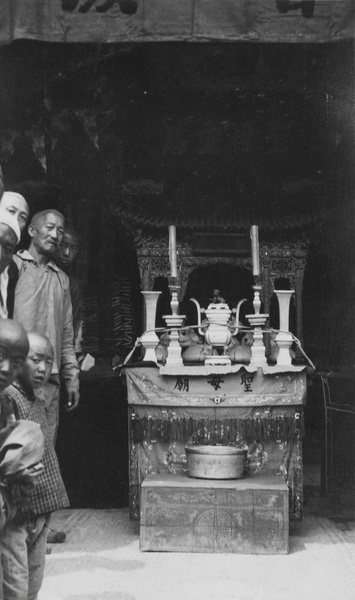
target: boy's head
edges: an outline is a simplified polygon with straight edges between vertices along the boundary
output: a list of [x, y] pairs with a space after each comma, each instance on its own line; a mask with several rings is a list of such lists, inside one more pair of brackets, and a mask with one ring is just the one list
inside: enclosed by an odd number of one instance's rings
[[54, 355], [53, 348], [48, 338], [42, 334], [35, 332], [28, 332], [29, 350], [22, 372], [19, 377], [21, 382], [32, 389], [37, 389], [44, 385], [48, 380], [52, 370]]
[[63, 238], [59, 246], [57, 257], [57, 263], [63, 270], [70, 268], [74, 263], [78, 253], [80, 244], [80, 236], [77, 231], [70, 227], [66, 227], [64, 233]]
[[27, 334], [22, 326], [9, 319], [0, 319], [0, 391], [9, 386], [20, 374], [25, 362], [29, 348], [29, 343]]

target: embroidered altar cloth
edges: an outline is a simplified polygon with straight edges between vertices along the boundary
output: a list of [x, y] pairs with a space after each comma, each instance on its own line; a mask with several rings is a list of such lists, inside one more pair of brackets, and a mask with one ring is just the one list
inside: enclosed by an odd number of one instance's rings
[[132, 518], [138, 519], [140, 510], [140, 485], [148, 473], [169, 473], [173, 476], [187, 472], [185, 444], [223, 444], [247, 448], [248, 452], [249, 471], [254, 474], [270, 473], [284, 477], [290, 488], [290, 518], [300, 519], [302, 512], [302, 438], [304, 434], [303, 405], [306, 399], [306, 368], [278, 369], [274, 367], [262, 367], [233, 366], [221, 373], [221, 367], [209, 367], [209, 374], [199, 375], [201, 368], [197, 367], [195, 372], [183, 367], [174, 375], [162, 375], [159, 367], [140, 365], [125, 368], [127, 382], [129, 411], [130, 459], [130, 512]]

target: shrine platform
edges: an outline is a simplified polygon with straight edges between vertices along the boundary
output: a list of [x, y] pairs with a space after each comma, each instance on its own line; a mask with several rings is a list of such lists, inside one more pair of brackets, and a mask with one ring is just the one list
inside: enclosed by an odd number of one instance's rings
[[287, 554], [289, 542], [289, 517], [288, 488], [283, 478], [270, 475], [255, 476], [232, 480], [218, 480], [190, 478], [186, 476], [147, 475], [142, 484], [141, 491], [140, 547], [144, 551], [199, 552], [253, 554]]

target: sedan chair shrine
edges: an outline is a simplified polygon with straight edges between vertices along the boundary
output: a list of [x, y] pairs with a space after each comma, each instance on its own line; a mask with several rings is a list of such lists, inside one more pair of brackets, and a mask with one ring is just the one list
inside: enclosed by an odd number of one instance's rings
[[[141, 551], [261, 554], [288, 554], [290, 521], [303, 519], [303, 445], [305, 413], [312, 447], [305, 446], [305, 465], [321, 462], [321, 485], [333, 503], [333, 492], [349, 491], [353, 504], [354, 476], [353, 330], [354, 272], [352, 252], [354, 177], [354, 138], [352, 125], [354, 9], [352, 0], [326, 2], [277, 0], [273, 2], [126, 0], [45, 0], [35, 3], [12, 0], [0, 12], [2, 95], [1, 168], [6, 186], [22, 190], [32, 209], [58, 208], [82, 234], [83, 252], [76, 267], [83, 290], [83, 350], [88, 356], [80, 375], [81, 400], [78, 412], [61, 416], [57, 450], [72, 508], [119, 508], [129, 506], [130, 518], [138, 522]], [[137, 580], [147, 561], [120, 561], [128, 542], [119, 529], [105, 539], [106, 557], [99, 551], [99, 569], [93, 568], [94, 553], [88, 546], [80, 553], [98, 585], [97, 571], [102, 572], [106, 587], [89, 593], [115, 597], [110, 572], [123, 590], [122, 564]], [[317, 372], [303, 349], [303, 316], [306, 348], [318, 366]], [[314, 372], [307, 408], [307, 376]], [[163, 585], [149, 589], [156, 597]], [[238, 569], [231, 580], [234, 592]], [[307, 461], [313, 450], [317, 461]]]
[[[307, 245], [295, 235], [292, 243], [276, 243], [256, 225], [235, 234], [195, 234], [171, 225], [153, 236], [140, 230], [137, 246], [138, 260], [143, 291], [144, 333], [138, 338], [142, 356], [134, 362], [135, 352], [126, 359], [124, 371], [127, 380], [129, 411], [129, 502], [131, 518], [140, 520], [140, 546], [143, 551], [227, 552], [265, 554], [284, 554], [288, 552], [289, 519], [302, 519], [302, 438], [304, 434], [303, 406], [306, 400], [306, 378], [307, 364], [299, 341], [302, 337], [302, 283], [307, 251]], [[211, 278], [220, 269], [234, 270], [247, 297], [234, 297], [230, 303], [224, 298], [223, 281], [210, 280], [210, 297], [203, 307], [197, 298], [188, 297], [194, 272], [204, 269], [205, 276], [211, 266]], [[277, 302], [279, 313], [278, 330], [270, 328], [270, 307]], [[158, 314], [164, 294], [170, 301], [168, 314]], [[297, 335], [292, 335], [289, 330], [291, 308]], [[286, 282], [285, 289], [274, 289], [278, 282]], [[232, 473], [237, 460], [239, 475]], [[191, 476], [196, 466], [198, 476]], [[157, 289], [162, 280], [166, 285]]]

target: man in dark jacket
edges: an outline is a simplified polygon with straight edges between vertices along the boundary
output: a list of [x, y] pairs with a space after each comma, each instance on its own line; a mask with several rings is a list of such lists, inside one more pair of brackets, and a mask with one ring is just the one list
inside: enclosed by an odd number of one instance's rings
[[59, 246], [56, 262], [61, 269], [68, 275], [70, 282], [70, 290], [72, 306], [74, 337], [74, 346], [76, 354], [80, 354], [82, 349], [81, 347], [82, 329], [82, 304], [80, 284], [74, 272], [75, 263], [78, 253], [80, 245], [80, 235], [74, 228], [66, 226], [62, 241]]

